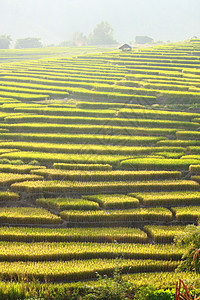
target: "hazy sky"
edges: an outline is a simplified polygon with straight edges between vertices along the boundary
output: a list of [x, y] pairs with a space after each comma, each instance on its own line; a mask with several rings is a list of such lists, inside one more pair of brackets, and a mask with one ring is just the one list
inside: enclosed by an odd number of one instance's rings
[[62, 41], [71, 39], [73, 32], [81, 31], [88, 35], [99, 22], [106, 21], [114, 28], [114, 36], [120, 43], [133, 41], [136, 35], [147, 35], [157, 40], [170, 41], [178, 41], [187, 39], [195, 35], [200, 37], [200, 0], [0, 0], [0, 34], [10, 34], [14, 41], [19, 38], [32, 37], [41, 37], [44, 44], [53, 43], [58, 43]]

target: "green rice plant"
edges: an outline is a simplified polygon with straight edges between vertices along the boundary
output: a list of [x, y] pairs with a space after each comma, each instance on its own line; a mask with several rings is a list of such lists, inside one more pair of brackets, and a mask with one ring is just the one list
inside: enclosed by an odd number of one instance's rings
[[[73, 295], [78, 294], [79, 294], [79, 290], [82, 284], [80, 283], [67, 283], [63, 284], [63, 285], [58, 283], [54, 285], [49, 283], [44, 283], [34, 282], [34, 280], [31, 282], [26, 282], [22, 280], [22, 282], [9, 282], [1, 281], [0, 284], [0, 292], [2, 299], [14, 299], [12, 300], [21, 299], [32, 299], [36, 298], [39, 299], [43, 298], [47, 295], [53, 299], [55, 299], [59, 297], [60, 300], [65, 298], [71, 295], [73, 298]], [[81, 294], [84, 295], [88, 294], [91, 290], [92, 289], [86, 287], [81, 290]], [[89, 280], [87, 283], [89, 284]]]
[[31, 101], [38, 100], [44, 100], [49, 99], [49, 95], [47, 94], [32, 93], [26, 92], [20, 90], [16, 91], [16, 90], [12, 92], [13, 91], [8, 90], [8, 91], [1, 90], [1, 97], [8, 97], [19, 100]]
[[[4, 111], [7, 115], [14, 116], [14, 112], [15, 108], [39, 108], [44, 109], [42, 108], [47, 107], [46, 105], [34, 104], [29, 102], [27, 103], [23, 102], [23, 103], [21, 102], [19, 103], [6, 103], [2, 105], [1, 104], [1, 109], [3, 113]], [[20, 113], [16, 113], [16, 117], [18, 115], [20, 115]], [[47, 101], [49, 100], [47, 99], [46, 99]]]
[[200, 165], [191, 165], [190, 164], [189, 169], [190, 172], [199, 174], [200, 172]]
[[[24, 141], [18, 142], [5, 142], [1, 141], [0, 146], [5, 147], [8, 149], [18, 148], [19, 150], [40, 151], [59, 153], [78, 153], [85, 154], [89, 153], [94, 154], [105, 154], [130, 155], [145, 154], [149, 154], [156, 149], [161, 151], [165, 150], [165, 147], [157, 147], [159, 148], [151, 147], [141, 147], [122, 146], [105, 145], [83, 144], [64, 144], [52, 143], [22, 142]], [[178, 147], [168, 147], [168, 151], [176, 152], [180, 152], [180, 149], [184, 150], [184, 148]]]
[[1, 207], [0, 210], [0, 223], [2, 224], [6, 223], [15, 224], [58, 224], [61, 222], [61, 218], [57, 216], [52, 214], [48, 211], [44, 209], [40, 208], [24, 207]]
[[163, 153], [163, 152], [166, 153], [170, 153], [174, 154], [172, 153], [176, 154], [185, 152], [185, 148], [183, 147], [173, 146], [175, 147], [171, 146], [173, 147], [167, 146], [153, 146], [155, 147], [151, 147], [151, 154], [154, 154], [154, 152]]
[[43, 176], [47, 179], [53, 180], [84, 181], [128, 181], [151, 180], [180, 179], [182, 175], [181, 172], [174, 171], [168, 172], [170, 171], [123, 171], [119, 170], [109, 171], [100, 171], [92, 170], [88, 171], [80, 170], [68, 170], [46, 169], [37, 169], [31, 171], [31, 175], [32, 174]]
[[186, 89], [191, 90], [189, 89], [193, 87], [192, 86], [199, 88], [200, 85], [199, 84], [197, 81], [191, 79], [191, 80], [184, 78], [181, 80], [175, 80], [169, 77], [167, 80], [159, 79], [160, 78], [154, 79], [148, 79], [147, 82], [155, 84], [162, 84], [164, 88], [165, 87], [169, 87], [167, 86], [172, 85], [172, 90], [175, 85], [178, 91], [179, 87], [180, 87], [181, 90], [182, 88], [186, 90]]
[[9, 192], [10, 191], [2, 192], [1, 190], [0, 195], [0, 202], [4, 202], [5, 200], [5, 202], [10, 201], [14, 201], [12, 202], [20, 200], [20, 198], [18, 194], [17, 193]]
[[102, 227], [94, 228], [90, 227], [82, 228], [53, 228], [31, 227], [7, 227], [0, 227], [0, 241], [21, 242], [96, 242], [100, 243], [107, 242], [105, 243], [117, 241], [119, 243], [147, 243], [147, 234], [143, 231], [138, 228], [124, 227]]
[[123, 259], [141, 259], [168, 260], [176, 261], [181, 259], [184, 249], [177, 249], [170, 245], [161, 245], [137, 244], [121, 243], [116, 245], [116, 243], [82, 243], [78, 242], [72, 243], [54, 243], [42, 242], [38, 243], [12, 242], [0, 242], [0, 248], [1, 252], [0, 261], [65, 261], [74, 259], [78, 260], [83, 259], [94, 259], [98, 258], [107, 259], [113, 259], [123, 255]]
[[20, 101], [15, 99], [9, 98], [0, 98], [0, 102], [1, 104], [8, 103], [20, 103]]
[[[8, 164], [0, 164], [0, 172], [10, 173], [25, 174], [29, 174], [31, 170], [40, 169], [45, 168], [45, 166], [26, 165], [22, 165]], [[1, 159], [0, 161], [1, 163]]]
[[159, 146], [162, 146], [177, 147], [175, 146], [180, 147], [194, 146], [198, 146], [200, 145], [200, 141], [196, 140], [161, 140], [157, 142], [158, 147]]
[[[104, 125], [115, 126], [144, 127], [151, 126], [149, 127], [170, 128], [195, 129], [199, 127], [198, 123], [183, 121], [164, 120], [146, 119], [135, 118], [135, 119], [131, 118], [127, 118], [111, 117], [110, 118], [104, 117], [90, 117], [84, 116], [86, 117], [76, 116], [63, 116], [43, 115], [39, 110], [37, 114], [30, 114], [26, 113], [22, 114], [9, 115], [5, 116], [6, 122], [11, 123], [23, 123], [27, 122], [28, 123], [32, 122], [39, 123], [45, 123], [68, 124], [78, 124], [76, 123], [83, 124]], [[109, 105], [111, 103], [104, 103], [105, 106]]]
[[177, 120], [189, 121], [194, 118], [198, 118], [198, 114], [192, 113], [178, 112], [168, 111], [154, 110], [142, 109], [144, 110], [134, 109], [128, 109], [124, 108], [119, 111], [118, 116], [123, 117], [134, 117], [134, 118], [138, 117], [149, 118], [160, 119], [164, 120], [162, 119], [170, 120], [168, 119]]
[[39, 84], [26, 83], [10, 82], [6, 81], [2, 82], [0, 80], [0, 90], [5, 91], [11, 91], [27, 93], [44, 94], [44, 93], [52, 97], [65, 97], [71, 94], [76, 97], [85, 97], [90, 96], [94, 101], [96, 97], [99, 98], [111, 98], [116, 100], [114, 101], [122, 101], [131, 100], [136, 103], [139, 99], [141, 103], [144, 99], [144, 104], [147, 103], [151, 104], [156, 102], [156, 97], [146, 95], [144, 88], [141, 92], [142, 95], [138, 95], [136, 90], [136, 96], [132, 95], [131, 91], [129, 88], [113, 86], [109, 84], [105, 84], [99, 83], [97, 84], [85, 82], [67, 82], [64, 87], [53, 85], [52, 86]]
[[191, 146], [187, 147], [187, 149], [188, 150], [190, 154], [200, 154], [200, 147], [198, 146]]
[[9, 132], [9, 130], [2, 128], [0, 128], [0, 133]]
[[30, 161], [28, 165], [35, 166], [39, 166], [39, 162], [37, 160], [33, 160], [31, 161]]
[[[96, 259], [91, 260], [74, 260], [63, 262], [64, 261], [50, 262], [25, 262], [27, 263], [19, 262], [0, 262], [1, 276], [2, 280], [18, 280], [18, 282], [20, 278], [25, 278], [29, 281], [34, 280], [32, 279], [43, 281], [51, 281], [55, 282], [64, 281], [75, 281], [79, 280], [92, 279], [96, 278], [97, 273], [101, 275], [105, 274], [110, 275], [113, 273], [116, 264], [116, 260]], [[176, 261], [172, 262], [168, 261], [154, 260], [127, 260], [129, 259], [121, 261], [121, 269], [122, 273], [152, 272], [167, 271], [174, 271], [178, 264]]]
[[4, 81], [3, 82], [7, 81], [12, 82], [12, 81], [17, 82], [31, 83], [43, 85], [58, 86], [64, 86], [64, 87], [70, 84], [71, 82], [72, 86], [74, 82], [78, 82], [79, 84], [82, 82], [87, 83], [91, 83], [114, 84], [116, 80], [116, 78], [109, 77], [107, 78], [101, 76], [97, 77], [98, 76], [89, 78], [89, 76], [85, 76], [85, 78], [73, 75], [69, 76], [62, 76], [42, 75], [26, 74], [26, 76], [23, 75], [23, 73], [19, 74], [15, 73], [17, 74], [12, 74], [8, 76], [6, 75], [2, 78], [0, 80]]
[[172, 215], [170, 211], [168, 209], [164, 208], [153, 208], [155, 209], [147, 208], [136, 208], [134, 209], [121, 210], [99, 211], [80, 211], [76, 210], [72, 211], [63, 211], [60, 213], [61, 217], [69, 222], [74, 222], [78, 223], [83, 222], [126, 222], [139, 221], [137, 222], [146, 221], [157, 221], [168, 222], [172, 220]]
[[163, 90], [167, 90], [182, 91], [190, 91], [190, 86], [188, 85], [182, 85], [184, 84], [180, 85], [167, 83], [162, 84], [164, 83], [149, 83], [149, 82], [147, 83], [143, 82], [142, 85], [142, 87], [146, 88]]
[[[122, 278], [124, 280], [132, 283], [138, 293], [139, 293], [139, 289], [137, 288], [145, 287], [145, 291], [146, 291], [148, 286], [152, 286], [157, 290], [160, 289], [174, 288], [175, 282], [177, 282], [179, 278], [186, 278], [191, 281], [198, 280], [198, 276], [191, 272], [192, 273], [186, 272], [153, 272], [151, 273], [143, 273], [131, 274], [123, 275]], [[158, 294], [156, 290], [156, 298]], [[137, 293], [136, 296], [137, 298]]]
[[196, 123], [196, 122], [199, 123], [200, 123], [200, 118], [194, 118], [192, 121]]
[[[181, 68], [174, 67], [170, 67], [162, 66], [164, 67], [148, 66], [142, 65], [134, 67], [134, 66], [129, 65], [129, 69], [131, 73], [136, 74], [145, 74], [158, 75], [163, 71], [164, 73], [171, 73], [175, 75], [173, 76], [181, 77], [180, 70], [181, 72]], [[166, 74], [167, 77], [168, 74]]]
[[[4, 159], [0, 159], [0, 165], [6, 165], [15, 166], [15, 167], [17, 166], [22, 167], [23, 164], [24, 166], [24, 162], [21, 160], [14, 160]], [[20, 172], [15, 172], [18, 173], [22, 173]], [[12, 171], [11, 173], [13, 173]]]
[[105, 209], [125, 209], [138, 207], [139, 203], [139, 202], [136, 198], [130, 197], [126, 195], [116, 194], [109, 195], [104, 195], [98, 194], [100, 195], [88, 196], [83, 196], [83, 199], [85, 199], [96, 202]]
[[64, 181], [48, 181], [29, 181], [18, 183], [12, 184], [11, 189], [17, 192], [40, 193], [50, 193], [54, 195], [58, 193], [64, 193], [68, 195], [77, 194], [87, 194], [106, 193], [104, 194], [112, 193], [143, 192], [168, 191], [199, 190], [199, 185], [196, 181], [187, 180], [167, 181], [169, 180], [161, 181], [147, 181], [125, 182], [119, 182], [121, 181], [113, 182], [82, 182], [74, 181], [76, 182]]
[[67, 210], [98, 210], [99, 208], [99, 204], [92, 201], [89, 201], [84, 199], [64, 198], [39, 198], [41, 199], [36, 199], [36, 203], [41, 206], [45, 208], [54, 208], [60, 211]]
[[[54, 61], [55, 64], [55, 57], [57, 62], [58, 61], [59, 61], [58, 57], [63, 56], [69, 58], [74, 56], [75, 55], [88, 55], [91, 51], [91, 53], [100, 52], [105, 52], [109, 51], [109, 52], [113, 49], [111, 48], [101, 48], [93, 46], [82, 46], [80, 47], [53, 47], [21, 49], [6, 49], [6, 51], [2, 49], [1, 50], [1, 55], [0, 55], [2, 60], [1, 63], [5, 62], [2, 58], [6, 58], [6, 63], [8, 59], [9, 60], [8, 62], [12, 61], [16, 63], [16, 62], [23, 61], [27, 64], [27, 60], [40, 59], [47, 59], [49, 63]], [[67, 63], [67, 59], [64, 59], [64, 63], [66, 61]]]
[[194, 176], [196, 175], [192, 176], [191, 175], [191, 180], [193, 180], [199, 183], [200, 181], [200, 176]]
[[[150, 80], [163, 80], [165, 82], [171, 80], [176, 81], [174, 82], [178, 81], [187, 80], [185, 81], [189, 80], [182, 77], [181, 78], [180, 74], [176, 73], [171, 73], [167, 71], [165, 73], [163, 72], [158, 72], [160, 73], [156, 75], [142, 74], [126, 74], [125, 79], [126, 77], [126, 81], [124, 81], [123, 84], [126, 82], [129, 84], [129, 82], [132, 82], [134, 80], [140, 81], [145, 80], [149, 81]], [[196, 79], [191, 79], [190, 77], [190, 80], [194, 80]], [[178, 75], [180, 76], [176, 76], [177, 75]]]
[[189, 222], [197, 222], [198, 219], [200, 215], [200, 206], [190, 206], [186, 207], [172, 207], [171, 209], [174, 214], [175, 214], [176, 218], [178, 221]]
[[[21, 160], [11, 160], [8, 162], [12, 165], [13, 165], [17, 166], [15, 165], [19, 166], [20, 164], [20, 166], [24, 164], [25, 163]], [[0, 160], [1, 162], [4, 160]]]
[[16, 151], [20, 151], [17, 149], [11, 149], [7, 148], [9, 149], [4, 148], [0, 148], [0, 155], [6, 153], [15, 152]]
[[132, 76], [136, 76], [140, 78], [144, 77], [144, 75], [152, 78], [155, 76], [157, 76], [161, 75], [165, 77], [169, 77], [169, 75], [174, 78], [174, 77], [179, 79], [182, 78], [182, 74], [179, 73], [181, 72], [173, 71], [175, 72], [166, 70], [165, 71], [159, 70], [148, 70], [132, 69], [132, 74], [126, 74], [126, 78], [130, 79], [135, 78]]
[[[0, 119], [2, 122], [5, 118], [6, 117], [10, 115], [4, 112], [0, 112]], [[4, 99], [4, 98], [3, 97], [3, 99]], [[3, 101], [3, 100], [2, 99], [2, 101]], [[5, 100], [5, 102], [6, 102], [6, 101]]]
[[76, 77], [83, 78], [91, 78], [96, 79], [101, 78], [110, 80], [114, 80], [121, 79], [124, 77], [124, 73], [122, 72], [119, 73], [115, 71], [110, 73], [105, 72], [105, 64], [103, 67], [103, 71], [92, 71], [92, 69], [82, 69], [80, 73], [80, 65], [78, 68], [79, 70], [73, 69], [73, 66], [71, 66], [66, 70], [55, 70], [55, 66], [54, 64], [54, 68], [50, 69], [44, 71], [44, 67], [40, 70], [37, 65], [37, 70], [26, 70], [24, 67], [21, 71], [15, 67], [12, 69], [12, 73], [8, 73], [10, 77], [13, 73], [13, 76], [19, 75], [23, 75], [23, 76], [40, 78], [44, 79], [45, 78], [51, 78], [55, 79], [59, 77], [59, 81], [61, 79], [66, 81], [67, 76], [69, 77], [78, 78]]
[[95, 87], [94, 85], [95, 91], [89, 89], [81, 88], [68, 88], [67, 91], [72, 93], [73, 97], [83, 99], [83, 97], [87, 99], [87, 100], [98, 101], [102, 101], [106, 98], [106, 101], [112, 100], [123, 103], [129, 101], [133, 103], [138, 104], [138, 102], [142, 105], [146, 104], [151, 105], [157, 102], [155, 96], [149, 95], [146, 94], [144, 88], [141, 92], [141, 94], [139, 94], [137, 90], [136, 90], [134, 95], [133, 91], [123, 89], [120, 87], [111, 87], [109, 84], [107, 87], [103, 86], [96, 85]]
[[71, 69], [68, 70], [69, 74], [65, 74], [57, 72], [57, 74], [49, 72], [44, 73], [40, 72], [29, 72], [21, 70], [14, 70], [12, 71], [14, 72], [5, 74], [5, 81], [7, 78], [11, 81], [12, 80], [16, 81], [19, 80], [26, 82], [30, 82], [31, 81], [36, 83], [41, 81], [45, 83], [51, 82], [53, 81], [55, 85], [56, 83], [57, 82], [76, 81], [92, 82], [113, 83], [117, 80], [123, 79], [124, 75], [124, 74], [118, 75], [120, 74], [114, 74], [114, 73], [110, 75], [108, 74], [97, 74], [93, 73], [92, 75], [91, 71], [87, 76], [86, 72], [77, 73]]
[[144, 170], [187, 170], [191, 164], [200, 164], [200, 161], [196, 158], [198, 157], [190, 156], [185, 156], [185, 159], [179, 159], [151, 158], [135, 158], [121, 161], [120, 166], [125, 169], [139, 170], [143, 169]]
[[134, 197], [140, 200], [141, 203], [146, 206], [181, 206], [179, 205], [185, 206], [196, 205], [200, 204], [200, 192], [196, 191], [195, 192], [191, 191], [181, 191], [177, 192], [169, 192], [149, 193], [130, 193], [129, 195]]
[[87, 109], [104, 109], [113, 108], [115, 109], [127, 107], [130, 108], [139, 108], [143, 109], [145, 107], [142, 105], [138, 104], [120, 103], [113, 103], [95, 102], [85, 102], [81, 101], [80, 103], [79, 101], [77, 106], [78, 108]]
[[79, 124], [69, 125], [38, 123], [24, 123], [10, 124], [6, 124], [0, 123], [0, 131], [2, 128], [2, 133], [5, 130], [11, 132], [25, 132], [52, 133], [74, 133], [81, 134], [79, 133], [88, 134], [94, 133], [95, 134], [118, 135], [145, 135], [156, 136], [165, 135], [169, 136], [170, 135], [174, 135], [177, 131], [177, 129], [161, 128], [148, 128], [142, 127], [144, 128], [138, 127], [135, 128], [131, 127], [111, 126], [103, 125], [105, 126], [99, 125], [81, 125]]
[[176, 134], [177, 138], [180, 139], [188, 139], [186, 140], [191, 139], [199, 139], [200, 135], [200, 132], [196, 131], [177, 131]]
[[[13, 165], [14, 163], [13, 162], [15, 162], [16, 160], [13, 160], [13, 161], [9, 160], [9, 159], [1, 159], [0, 162], [1, 165]], [[17, 161], [19, 161], [17, 160]], [[12, 163], [11, 163], [12, 162]], [[22, 165], [22, 164], [21, 164]]]
[[186, 160], [190, 159], [199, 160], [200, 159], [200, 155], [183, 155], [181, 158], [181, 160]]
[[54, 165], [53, 165], [55, 169], [74, 170], [93, 170], [110, 171], [112, 170], [112, 166], [107, 164], [83, 164], [63, 163], [54, 163]]
[[58, 153], [60, 154], [52, 153], [41, 152], [27, 151], [20, 152], [22, 151], [18, 152], [14, 152], [0, 155], [2, 158], [13, 159], [20, 159], [26, 162], [30, 162], [31, 161], [36, 160], [40, 163], [45, 163], [52, 164], [56, 162], [61, 163], [82, 163], [80, 164], [91, 163], [104, 164], [119, 165], [120, 161], [125, 159], [130, 158], [130, 156], [118, 155], [109, 155], [87, 154], [68, 154]]
[[[34, 95], [33, 99], [35, 100], [40, 99], [40, 97], [38, 97], [38, 93], [41, 98], [42, 101], [44, 98], [47, 99], [50, 97], [66, 97], [70, 94], [66, 91], [65, 92], [61, 91], [57, 91], [45, 89], [40, 89], [28, 88], [7, 86], [3, 85], [2, 87], [0, 84], [1, 97], [5, 96], [6, 97], [11, 97], [16, 98], [12, 96], [17, 95], [18, 93], [23, 95], [24, 97], [26, 93], [27, 94], [32, 94]], [[19, 99], [21, 100], [23, 100], [23, 98], [20, 99], [20, 96]], [[35, 97], [36, 95], [36, 99]], [[4, 83], [5, 85], [5, 82]], [[12, 94], [13, 92], [13, 95]], [[30, 99], [30, 96], [29, 97]]]
[[[81, 74], [83, 77], [83, 74], [93, 75], [100, 76], [111, 76], [116, 78], [120, 78], [125, 76], [124, 75], [126, 71], [123, 66], [117, 66], [119, 67], [113, 66], [106, 66], [104, 62], [103, 65], [99, 65], [98, 63], [94, 63], [94, 60], [92, 60], [92, 64], [87, 61], [82, 62], [78, 61], [76, 61], [73, 59], [70, 64], [70, 62], [65, 61], [65, 66], [63, 66], [63, 62], [62, 60], [60, 67], [58, 64], [58, 60], [55, 61], [51, 63], [46, 63], [38, 64], [38, 62], [36, 62], [20, 64], [20, 66], [23, 66], [22, 72], [23, 74], [27, 73], [30, 74], [34, 73], [41, 74], [51, 74], [55, 76], [55, 75], [60, 74], [64, 76], [71, 74]], [[13, 70], [13, 69], [19, 73], [20, 73], [19, 69], [19, 65], [18, 64], [16, 65], [10, 65], [6, 68]]]
[[145, 232], [152, 238], [154, 242], [159, 243], [172, 243], [174, 240], [175, 236], [179, 235], [180, 233], [184, 231], [185, 227], [186, 226], [175, 226], [169, 225], [171, 226], [152, 225], [145, 225], [144, 228]]
[[30, 180], [41, 180], [44, 178], [41, 176], [29, 174], [20, 174], [6, 173], [2, 172], [1, 174], [0, 172], [0, 184], [1, 186], [5, 186], [10, 185], [16, 182], [20, 182]]
[[[74, 87], [72, 86], [79, 87], [91, 88], [95, 87], [93, 83], [83, 82], [73, 82], [67, 81], [64, 83], [65, 82], [61, 82], [61, 86], [55, 85], [53, 81], [52, 82], [48, 82], [48, 84], [45, 84], [41, 81], [36, 83], [30, 82], [29, 83], [22, 81], [24, 82], [19, 82], [16, 77], [16, 80], [11, 82], [7, 76], [6, 80], [0, 80], [0, 89], [1, 87], [1, 86], [6, 87], [10, 87], [11, 90], [15, 88], [19, 89], [23, 89], [40, 90], [40, 91], [45, 90], [46, 93], [48, 90], [53, 91], [65, 92], [67, 90], [66, 86]], [[101, 87], [101, 83], [97, 83], [100, 85]]]
[[20, 141], [40, 142], [59, 143], [74, 143], [83, 144], [87, 143], [101, 145], [102, 147], [102, 143], [107, 145], [123, 145], [128, 146], [149, 145], [153, 145], [157, 142], [166, 138], [159, 136], [117, 136], [94, 134], [65, 134], [45, 133], [47, 134], [41, 133], [0, 133], [0, 139], [10, 139]]
[[70, 108], [42, 107], [30, 107], [26, 106], [28, 107], [16, 107], [15, 110], [16, 112], [21, 113], [34, 113], [44, 115], [63, 116], [71, 116], [100, 117], [105, 117], [109, 118], [109, 117], [113, 118], [115, 115], [116, 110], [91, 110], [74, 108]]
[[184, 154], [185, 156], [185, 152], [179, 153], [181, 152], [176, 153], [172, 152], [155, 152], [151, 154], [154, 155], [158, 155], [158, 156], [160, 155], [164, 157], [165, 158], [172, 159], [170, 158], [176, 159], [181, 158]]

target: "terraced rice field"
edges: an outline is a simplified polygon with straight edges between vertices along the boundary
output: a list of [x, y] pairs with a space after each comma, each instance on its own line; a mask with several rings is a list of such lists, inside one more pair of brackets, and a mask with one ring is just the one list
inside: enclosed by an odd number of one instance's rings
[[[76, 57], [68, 55], [67, 49], [56, 50], [38, 53], [35, 59], [31, 59], [34, 51], [26, 54], [23, 60], [17, 60], [17, 52], [4, 53], [6, 58], [0, 66], [0, 243], [0, 280], [17, 280], [23, 277], [43, 281], [63, 282], [95, 279], [97, 274], [111, 274], [115, 267], [115, 258], [122, 255], [121, 265], [124, 276], [139, 286], [150, 278], [152, 282], [159, 282], [159, 287], [171, 286], [179, 275], [174, 273], [184, 249], [176, 249], [172, 243], [175, 236], [182, 232], [186, 224], [196, 224], [200, 215], [200, 73], [200, 41], [191, 40], [186, 42], [135, 50], [127, 53], [116, 50], [107, 52], [83, 54], [76, 53]], [[4, 55], [0, 52], [0, 61]]]

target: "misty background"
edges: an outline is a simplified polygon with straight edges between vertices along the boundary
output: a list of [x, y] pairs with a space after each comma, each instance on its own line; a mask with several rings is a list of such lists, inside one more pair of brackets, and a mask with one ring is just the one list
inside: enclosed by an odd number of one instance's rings
[[133, 41], [137, 35], [150, 36], [156, 41], [179, 41], [188, 39], [194, 36], [200, 37], [200, 0], [99, 0], [0, 0], [0, 35], [10, 35], [14, 43], [17, 39], [29, 37], [39, 37], [44, 45], [61, 43], [62, 41], [71, 40], [74, 32], [82, 32], [86, 35], [90, 34], [98, 23], [104, 21], [109, 23], [114, 30], [114, 39], [121, 43]]

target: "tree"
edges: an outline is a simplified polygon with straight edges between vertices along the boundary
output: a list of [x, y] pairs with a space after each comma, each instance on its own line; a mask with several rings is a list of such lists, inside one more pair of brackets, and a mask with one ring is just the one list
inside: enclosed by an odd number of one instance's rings
[[96, 26], [91, 34], [89, 35], [88, 40], [89, 44], [94, 45], [107, 45], [114, 44], [118, 43], [113, 39], [113, 34], [114, 30], [113, 29], [108, 22], [105, 22], [103, 21]]
[[197, 226], [193, 225], [188, 225], [184, 231], [179, 235], [175, 238], [176, 245], [181, 247], [184, 246], [184, 251], [185, 251], [182, 257], [180, 265], [179, 265], [177, 270], [180, 271], [195, 271], [196, 273], [200, 273], [200, 225]]
[[81, 32], [75, 32], [73, 35], [73, 42], [75, 46], [82, 46], [87, 45], [87, 37]]
[[42, 48], [43, 46], [40, 40], [40, 38], [33, 38], [27, 37], [29, 38], [19, 39], [17, 40], [15, 46], [16, 49], [27, 48]]
[[64, 41], [62, 42], [57, 46], [62, 47], [70, 47], [74, 46], [73, 41], [69, 40], [70, 41]]
[[151, 37], [145, 36], [136, 36], [135, 39], [135, 43], [140, 44], [144, 44], [153, 43], [154, 41]]
[[0, 49], [9, 49], [12, 39], [11, 38], [9, 35], [1, 35], [0, 38]]

